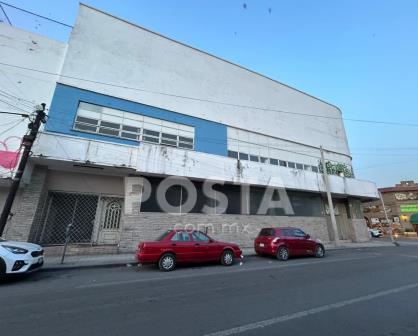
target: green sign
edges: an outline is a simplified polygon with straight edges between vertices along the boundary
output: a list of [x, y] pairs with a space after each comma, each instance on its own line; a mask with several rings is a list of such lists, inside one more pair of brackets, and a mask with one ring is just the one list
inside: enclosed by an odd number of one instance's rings
[[401, 204], [400, 206], [400, 210], [403, 214], [404, 213], [418, 212], [418, 204]]

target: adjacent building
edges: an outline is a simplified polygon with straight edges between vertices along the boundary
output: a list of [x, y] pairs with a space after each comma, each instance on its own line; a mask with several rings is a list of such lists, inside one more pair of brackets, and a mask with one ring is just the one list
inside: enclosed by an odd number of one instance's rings
[[[244, 246], [252, 246], [252, 241], [261, 227], [287, 225], [297, 226], [325, 241], [333, 240], [320, 165], [320, 147], [324, 147], [337, 220], [339, 240], [364, 241], [369, 240], [361, 203], [379, 197], [375, 184], [355, 178], [341, 111], [335, 106], [265, 76], [85, 5], [80, 5], [79, 14], [67, 45], [3, 25], [0, 29], [2, 44], [1, 62], [12, 66], [0, 66], [14, 82], [26, 83], [25, 93], [32, 91], [26, 101], [46, 102], [49, 108], [48, 119], [34, 148], [29, 167], [6, 232], [6, 237], [32, 241], [46, 245], [62, 245], [65, 239], [66, 228], [71, 224], [71, 243], [81, 246], [94, 246], [98, 249], [133, 250], [139, 240], [153, 239], [163, 231], [178, 225], [204, 228], [215, 238], [234, 241]], [[286, 207], [270, 208], [260, 211], [265, 195], [271, 188], [275, 189], [269, 198], [290, 205], [290, 212]], [[159, 190], [168, 178], [172, 183], [165, 188], [166, 203], [162, 205], [158, 198]], [[19, 98], [22, 93], [9, 86], [3, 89]], [[2, 191], [4, 196], [8, 188], [4, 178]], [[213, 183], [207, 190], [207, 179]]]
[[379, 190], [382, 196], [385, 206], [388, 219], [387, 221], [383, 206], [380, 200], [373, 201], [364, 203], [364, 215], [369, 226], [377, 226], [390, 227], [391, 223], [404, 229], [415, 230], [418, 234], [418, 184], [413, 181], [402, 181], [393, 187], [381, 188]]

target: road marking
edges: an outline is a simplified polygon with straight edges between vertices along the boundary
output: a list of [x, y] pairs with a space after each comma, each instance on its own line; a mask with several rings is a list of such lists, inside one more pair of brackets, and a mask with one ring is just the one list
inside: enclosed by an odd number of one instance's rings
[[307, 310], [301, 311], [295, 313], [284, 315], [269, 319], [244, 325], [235, 328], [227, 329], [204, 335], [205, 336], [224, 336], [233, 335], [253, 330], [267, 327], [276, 324], [291, 320], [305, 317], [311, 315], [340, 308], [358, 303], [367, 301], [378, 298], [397, 293], [408, 290], [413, 289], [418, 287], [418, 283], [414, 283], [412, 284], [403, 286], [393, 289], [382, 291], [376, 293], [342, 301], [335, 303], [321, 306]]
[[225, 275], [244, 272], [253, 272], [272, 269], [278, 269], [291, 268], [303, 266], [312, 266], [320, 264], [326, 264], [340, 262], [346, 262], [369, 259], [377, 257], [381, 255], [371, 255], [367, 256], [348, 258], [343, 258], [328, 260], [327, 259], [323, 260], [295, 263], [282, 264], [281, 262], [272, 260], [272, 264], [267, 266], [250, 268], [244, 268], [241, 266], [236, 266], [237, 268], [226, 270], [219, 270], [215, 272], [207, 273], [208, 272], [196, 273], [190, 273], [179, 275], [170, 275], [166, 273], [162, 274], [161, 276], [146, 278], [131, 280], [114, 281], [110, 282], [94, 283], [84, 285], [80, 285], [75, 288], [80, 289], [98, 288], [102, 287], [125, 285], [148, 282], [153, 281], [176, 280], [203, 277], [217, 275]]
[[398, 256], [408, 257], [413, 258], [418, 258], [418, 256], [416, 255], [401, 254], [395, 254]]

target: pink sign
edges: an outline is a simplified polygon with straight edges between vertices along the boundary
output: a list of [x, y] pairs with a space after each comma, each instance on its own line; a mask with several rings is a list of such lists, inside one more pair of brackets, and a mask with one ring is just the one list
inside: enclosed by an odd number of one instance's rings
[[20, 141], [22, 140], [18, 137], [16, 136], [12, 136], [5, 139], [3, 140], [5, 141], [0, 141], [0, 145], [2, 145], [3, 149], [0, 149], [0, 166], [6, 169], [10, 170], [16, 167], [17, 164], [19, 159], [20, 151], [19, 153], [19, 148], [15, 151], [13, 151], [9, 150], [7, 143], [8, 143], [10, 139], [15, 138]]

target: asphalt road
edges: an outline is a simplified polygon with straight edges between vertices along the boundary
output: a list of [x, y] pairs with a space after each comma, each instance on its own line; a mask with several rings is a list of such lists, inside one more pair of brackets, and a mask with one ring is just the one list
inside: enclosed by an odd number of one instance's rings
[[173, 272], [163, 273], [152, 267], [145, 267], [139, 270], [135, 267], [39, 272], [23, 278], [13, 278], [0, 283], [0, 334], [9, 336], [66, 335], [227, 335], [360, 335], [375, 336], [418, 335], [418, 245], [409, 246], [330, 251], [324, 259], [301, 258], [280, 262], [273, 259], [254, 257], [246, 259], [243, 264], [230, 267], [211, 265], [199, 267], [183, 267]]

